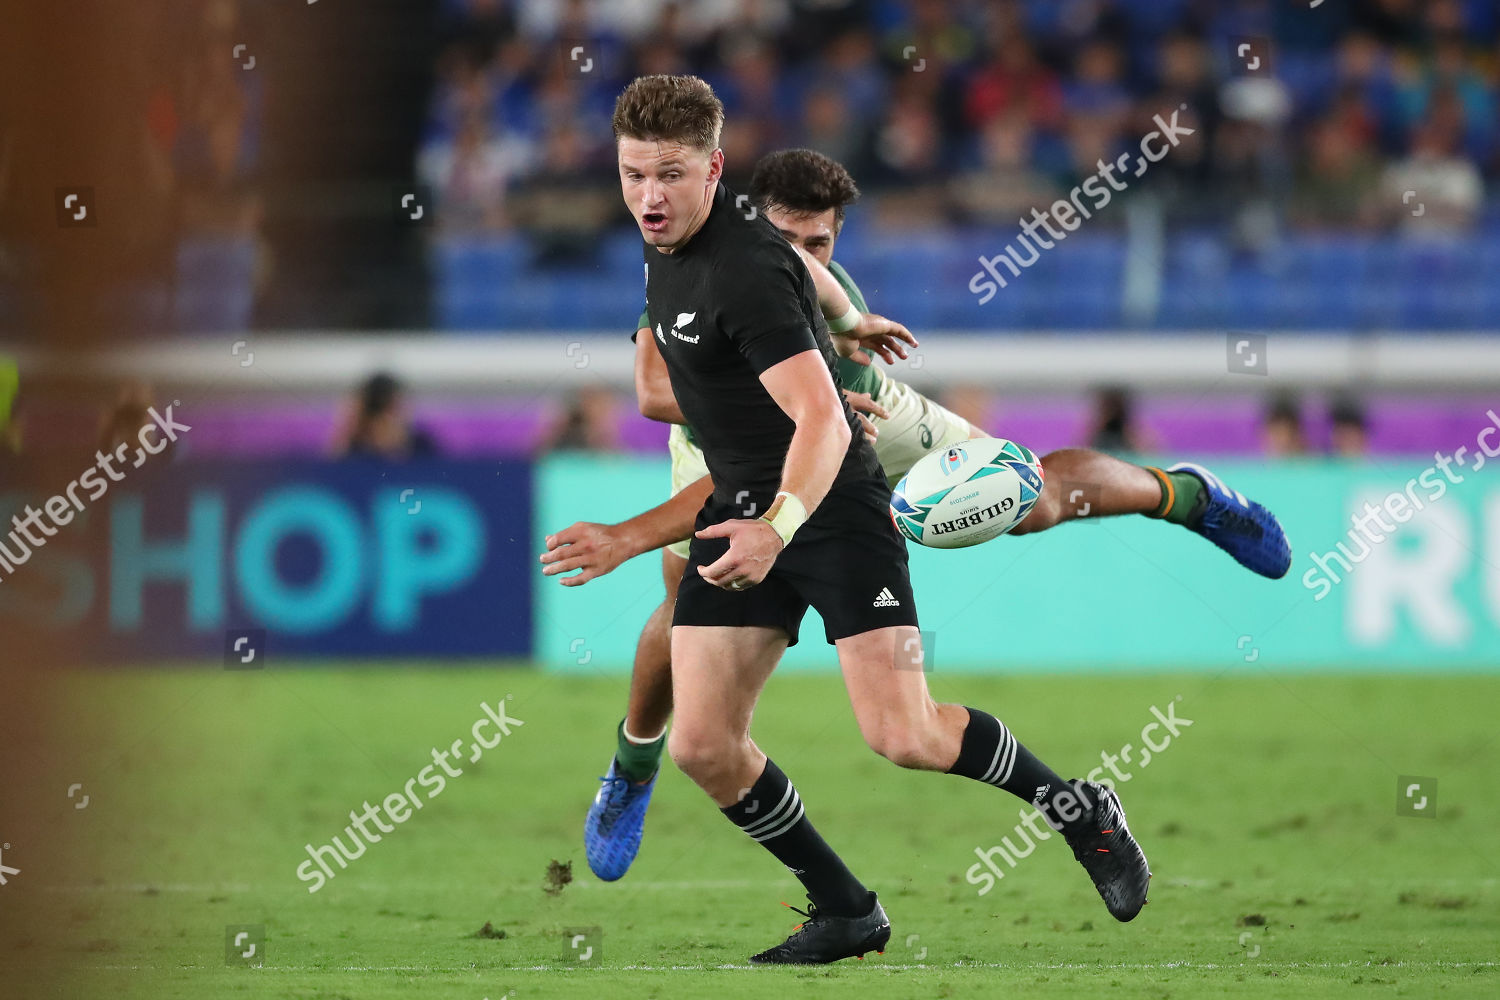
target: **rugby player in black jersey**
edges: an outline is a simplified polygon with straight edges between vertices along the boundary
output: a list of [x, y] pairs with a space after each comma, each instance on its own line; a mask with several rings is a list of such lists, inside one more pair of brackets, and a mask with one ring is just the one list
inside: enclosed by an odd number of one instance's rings
[[747, 218], [722, 182], [722, 107], [707, 84], [692, 76], [651, 76], [634, 80], [617, 101], [613, 122], [623, 196], [643, 235], [651, 333], [683, 415], [697, 434], [715, 488], [700, 512], [673, 616], [671, 660], [675, 722], [667, 744], [674, 761], [733, 821], [798, 876], [811, 899], [808, 918], [788, 940], [751, 958], [757, 963], [824, 963], [883, 948], [891, 929], [876, 895], [861, 883], [815, 830], [790, 779], [749, 739], [750, 719], [760, 692], [811, 605], [819, 610], [837, 652], [861, 734], [875, 751], [903, 767], [951, 773], [995, 785], [1031, 802], [1064, 834], [1117, 918], [1128, 920], [1144, 905], [1149, 872], [1113, 791], [1092, 782], [1066, 782], [1028, 751], [989, 713], [933, 702], [920, 669], [898, 669], [901, 651], [920, 646], [905, 547], [887, 516], [888, 488], [878, 461], [839, 390], [836, 357], [808, 270], [792, 248], [764, 218]]
[[[613, 525], [580, 521], [547, 537], [543, 574], [560, 576], [563, 586], [577, 586], [608, 573], [630, 558], [661, 548], [664, 600], [648, 617], [636, 645], [625, 717], [614, 726], [615, 752], [588, 809], [583, 827], [588, 867], [603, 881], [619, 880], [628, 872], [639, 850], [665, 743], [671, 709], [670, 622], [697, 512], [713, 488], [701, 450], [678, 407], [666, 369], [654, 347], [653, 324], [644, 310], [635, 326], [646, 339], [636, 358], [635, 384], [641, 414], [670, 423], [671, 500]], [[815, 150], [791, 149], [769, 153], [757, 162], [751, 181], [751, 209], [765, 216], [798, 251], [813, 277], [821, 309], [841, 355], [838, 372], [844, 393], [859, 414], [889, 483], [896, 484], [924, 454], [988, 434], [872, 364], [858, 347], [882, 331], [904, 338], [906, 328], [870, 311], [859, 288], [834, 257], [845, 209], [859, 198], [857, 185], [842, 165]], [[1274, 514], [1230, 488], [1203, 466], [1186, 461], [1164, 469], [1133, 464], [1089, 449], [1065, 448], [1041, 457], [1047, 483], [1034, 510], [1009, 533], [1017, 536], [1045, 530], [1075, 518], [1137, 514], [1190, 529], [1229, 553], [1245, 568], [1274, 580], [1286, 575], [1291, 548]], [[897, 356], [883, 344], [874, 352], [891, 364]]]

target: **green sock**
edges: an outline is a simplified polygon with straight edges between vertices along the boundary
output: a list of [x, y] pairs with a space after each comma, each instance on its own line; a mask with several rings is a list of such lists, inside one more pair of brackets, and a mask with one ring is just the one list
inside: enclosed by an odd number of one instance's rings
[[617, 751], [616, 758], [619, 771], [632, 781], [638, 783], [648, 781], [657, 771], [665, 744], [666, 734], [649, 743], [636, 743], [627, 738], [623, 719], [617, 730]]
[[1203, 484], [1197, 477], [1187, 472], [1168, 473], [1154, 467], [1147, 467], [1148, 471], [1155, 475], [1161, 484], [1162, 498], [1160, 503], [1150, 516], [1163, 519], [1181, 525], [1191, 525], [1200, 516], [1206, 501]]

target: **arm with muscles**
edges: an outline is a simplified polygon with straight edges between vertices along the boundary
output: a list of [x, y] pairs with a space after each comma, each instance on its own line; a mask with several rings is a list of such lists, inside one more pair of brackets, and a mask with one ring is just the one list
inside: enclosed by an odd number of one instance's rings
[[707, 581], [724, 589], [738, 590], [761, 582], [793, 535], [823, 500], [839, 472], [852, 435], [822, 353], [807, 349], [765, 369], [759, 379], [777, 404], [795, 424], [775, 501], [765, 515], [756, 519], [732, 520], [713, 525], [697, 533], [697, 538], [728, 538], [730, 549], [710, 566], [699, 566], [699, 574]]
[[547, 550], [540, 558], [545, 576], [582, 571], [559, 581], [563, 586], [578, 586], [609, 573], [631, 558], [690, 537], [698, 513], [713, 490], [711, 478], [705, 475], [663, 503], [622, 523], [610, 525], [579, 521], [545, 539]]
[[820, 309], [826, 321], [836, 349], [840, 355], [862, 364], [869, 364], [869, 358], [861, 353], [863, 349], [875, 352], [888, 364], [907, 357], [906, 345], [918, 346], [916, 338], [901, 324], [875, 313], [859, 311], [835, 276], [820, 262], [800, 246], [793, 246], [812, 276], [817, 291]]
[[672, 388], [666, 365], [654, 340], [648, 323], [638, 330], [635, 338], [636, 350], [634, 369], [634, 378], [639, 410], [642, 415], [650, 419], [672, 424], [686, 424]]

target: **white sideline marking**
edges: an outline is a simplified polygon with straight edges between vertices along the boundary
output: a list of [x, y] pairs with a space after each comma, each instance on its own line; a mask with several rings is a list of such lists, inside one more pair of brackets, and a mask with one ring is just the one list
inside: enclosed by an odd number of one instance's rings
[[67, 884], [38, 886], [42, 891], [56, 893], [118, 892], [122, 893], [145, 894], [151, 892], [174, 893], [227, 892], [249, 892], [257, 887], [248, 884], [238, 883], [107, 883], [98, 885], [85, 885]]
[[[1013, 971], [1065, 971], [1158, 970], [1195, 969], [1208, 970], [1233, 969], [1341, 969], [1345, 968], [1434, 969], [1490, 968], [1500, 966], [1498, 962], [1450, 962], [1422, 961], [1385, 963], [1363, 962], [1320, 963], [1290, 962], [1197, 963], [1189, 960], [1160, 963], [1119, 963], [1099, 964], [1077, 963], [998, 963], [958, 962], [947, 964], [918, 963], [898, 964], [877, 961], [871, 962], [868, 958], [858, 967], [909, 970], [989, 969]], [[610, 971], [705, 971], [739, 969], [758, 970], [764, 967], [745, 964], [704, 965], [667, 966], [635, 965], [613, 967], [599, 966]], [[516, 971], [551, 972], [556, 971], [585, 971], [576, 965], [545, 965], [527, 967]]]
[[[250, 892], [270, 888], [269, 886], [238, 883], [108, 883], [99, 885], [68, 884], [38, 886], [44, 891], [58, 893], [149, 893]], [[681, 881], [633, 881], [621, 884], [628, 888], [673, 891], [748, 889], [763, 888], [785, 890], [785, 884], [783, 880], [766, 879], [762, 880]], [[590, 880], [571, 883], [567, 891], [608, 889], [622, 891], [614, 884]], [[380, 884], [353, 883], [353, 887], [366, 891], [400, 891], [400, 883], [385, 882]], [[535, 892], [535, 885], [498, 886], [494, 892]]]
[[[1391, 963], [1357, 962], [1320, 963], [1290, 962], [1199, 963], [1188, 961], [1157, 963], [980, 963], [976, 962], [943, 964], [922, 963], [896, 964], [867, 960], [857, 967], [902, 970], [924, 970], [987, 969], [1013, 971], [1086, 971], [1138, 970], [1323, 969], [1367, 968], [1372, 969], [1451, 970], [1498, 967], [1500, 961], [1471, 962], [1405, 961]], [[740, 970], [760, 970], [764, 968], [747, 964], [698, 965], [644, 965], [612, 966], [544, 965], [485, 971], [540, 972], [570, 971], [575, 973], [636, 971], [655, 972]], [[342, 967], [331, 971], [365, 973], [416, 972], [438, 974], [468, 974], [474, 971], [472, 967], [407, 966], [358, 966]], [[82, 968], [95, 971], [173, 971], [218, 969], [222, 965], [188, 965], [174, 964], [170, 966], [122, 965], [87, 966]], [[264, 970], [271, 972], [305, 973], [330, 971], [326, 966], [279, 965]]]
[[[591, 879], [572, 882], [566, 891], [599, 890], [621, 891], [631, 889], [671, 891], [754, 889], [787, 890], [786, 882], [780, 879], [675, 881], [627, 880], [616, 883], [605, 883]], [[270, 889], [264, 884], [226, 883], [106, 883], [101, 885], [84, 884], [33, 885], [42, 891], [58, 893], [81, 893], [102, 892], [145, 893], [150, 891], [180, 893], [215, 892], [248, 892]], [[1425, 880], [1424, 885], [1436, 886], [1449, 885], [1471, 888], [1498, 886], [1500, 878], [1473, 879], [1446, 878]], [[1218, 879], [1194, 879], [1178, 877], [1163, 879], [1166, 887], [1191, 890], [1219, 889]], [[352, 881], [349, 886], [364, 891], [400, 891], [407, 884], [430, 887], [430, 882], [398, 883], [387, 881], [379, 884]], [[534, 885], [495, 886], [493, 892], [534, 892]], [[1359, 878], [1324, 884], [1336, 887], [1363, 883]]]

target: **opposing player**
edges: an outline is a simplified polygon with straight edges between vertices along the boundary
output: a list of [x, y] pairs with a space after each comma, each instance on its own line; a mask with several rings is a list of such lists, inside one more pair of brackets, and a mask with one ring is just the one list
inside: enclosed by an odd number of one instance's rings
[[[670, 620], [695, 514], [713, 488], [692, 431], [684, 425], [658, 354], [651, 349], [650, 319], [643, 313], [637, 339], [647, 341], [647, 350], [638, 350], [636, 380], [641, 412], [674, 423], [670, 437], [672, 500], [620, 525], [578, 523], [548, 538], [544, 574], [582, 571], [561, 581], [576, 586], [611, 571], [628, 558], [661, 547], [666, 600], [650, 615], [637, 645], [626, 717], [617, 728], [617, 752], [589, 811], [584, 838], [590, 868], [603, 880], [623, 878], [638, 851], [671, 711]], [[1140, 514], [1181, 524], [1205, 536], [1253, 571], [1272, 578], [1284, 576], [1291, 558], [1286, 536], [1272, 514], [1227, 488], [1207, 470], [1187, 463], [1164, 470], [1136, 466], [1088, 449], [1066, 449], [1044, 456], [1045, 487], [1036, 507], [1012, 534], [1040, 531], [1076, 517]], [[859, 197], [855, 182], [840, 164], [812, 150], [790, 150], [767, 155], [756, 166], [751, 183], [752, 202], [802, 254], [816, 282], [830, 327], [890, 329], [868, 311], [860, 289], [832, 257], [847, 207]], [[869, 407], [876, 432], [875, 449], [889, 483], [896, 483], [923, 454], [985, 433], [875, 367], [841, 357], [838, 371], [845, 388], [857, 391], [856, 404]], [[1089, 484], [1082, 500], [1070, 500], [1063, 483]], [[834, 338], [841, 352], [856, 353], [857, 345], [848, 338]]]
[[900, 669], [899, 652], [919, 641], [905, 548], [887, 515], [888, 487], [876, 457], [838, 388], [835, 354], [808, 270], [788, 243], [763, 218], [746, 219], [721, 181], [723, 108], [707, 84], [695, 77], [650, 76], [635, 80], [617, 100], [613, 121], [623, 195], [644, 237], [651, 335], [637, 337], [637, 352], [658, 352], [680, 411], [698, 436], [714, 489], [700, 511], [673, 612], [670, 656], [675, 722], [667, 746], [676, 764], [716, 802], [726, 816], [798, 876], [811, 899], [806, 921], [783, 943], [752, 957], [754, 963], [824, 963], [882, 948], [892, 932], [881, 905], [815, 830], [791, 781], [749, 738], [750, 720], [762, 687], [797, 632], [807, 607], [817, 607], [837, 652], [860, 731], [872, 748], [901, 766], [954, 773], [1001, 787], [1035, 804], [1071, 844], [1117, 919], [1131, 920], [1145, 902], [1149, 872], [1113, 791], [1091, 782], [1065, 782], [986, 712], [932, 701], [921, 670]]

